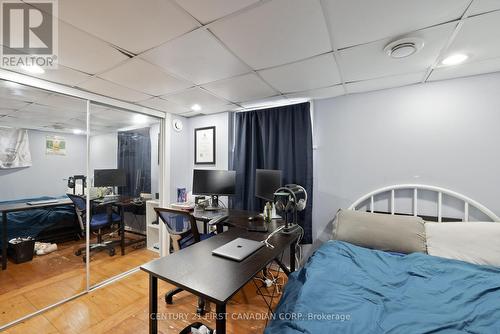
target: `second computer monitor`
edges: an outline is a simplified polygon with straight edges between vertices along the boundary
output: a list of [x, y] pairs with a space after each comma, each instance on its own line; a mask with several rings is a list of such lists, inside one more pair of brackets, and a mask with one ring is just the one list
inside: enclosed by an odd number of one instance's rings
[[268, 201], [273, 201], [274, 197], [274, 193], [277, 189], [281, 187], [282, 183], [282, 170], [274, 170], [256, 169], [255, 196]]
[[193, 194], [198, 195], [223, 195], [221, 196], [233, 195], [235, 194], [236, 178], [236, 171], [220, 170], [207, 170], [195, 169], [193, 175]]
[[95, 169], [94, 172], [94, 187], [113, 187], [126, 186], [127, 184], [125, 171], [122, 169]]

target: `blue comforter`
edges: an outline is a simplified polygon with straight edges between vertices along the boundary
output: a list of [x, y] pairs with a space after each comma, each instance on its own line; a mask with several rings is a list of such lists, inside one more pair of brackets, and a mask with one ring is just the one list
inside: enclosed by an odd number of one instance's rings
[[277, 307], [274, 318], [266, 329], [266, 334], [287, 333], [469, 333], [500, 333], [500, 268], [474, 265], [459, 261], [445, 259], [418, 253], [403, 256], [399, 256], [356, 246], [344, 242], [330, 241], [318, 249], [301, 270], [291, 275], [282, 297]]
[[[69, 205], [65, 205], [43, 209], [33, 209], [25, 211], [13, 212], [7, 214], [8, 221], [7, 232], [7, 240], [18, 237], [26, 237], [30, 236], [35, 238], [43, 231], [51, 227], [59, 225], [61, 226], [71, 224], [72, 227], [76, 221], [76, 215], [73, 207]], [[47, 200], [56, 198], [61, 199], [67, 199], [67, 196], [57, 197], [45, 197], [41, 197], [0, 202], [2, 204], [6, 204], [25, 203], [29, 201]], [[0, 228], [0, 248], [2, 244], [2, 228]], [[0, 224], [2, 224], [2, 218], [0, 214]]]

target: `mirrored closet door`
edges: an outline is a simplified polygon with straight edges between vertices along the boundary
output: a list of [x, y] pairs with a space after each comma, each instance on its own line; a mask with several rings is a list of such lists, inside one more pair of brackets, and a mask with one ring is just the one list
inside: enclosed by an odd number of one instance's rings
[[90, 285], [94, 286], [133, 269], [159, 256], [159, 229], [156, 223], [156, 216], [153, 208], [158, 205], [159, 189], [159, 171], [160, 163], [159, 154], [160, 120], [153, 117], [109, 106], [92, 103], [90, 109], [89, 189], [92, 211], [90, 242]]
[[[0, 275], [0, 327], [25, 316], [85, 291], [87, 287], [85, 263], [79, 253], [85, 246], [85, 229], [72, 196], [84, 194], [86, 177], [86, 153], [87, 139], [86, 135], [87, 101], [6, 81], [0, 81], [0, 242], [3, 254]], [[58, 313], [48, 312], [45, 317], [59, 317]]]

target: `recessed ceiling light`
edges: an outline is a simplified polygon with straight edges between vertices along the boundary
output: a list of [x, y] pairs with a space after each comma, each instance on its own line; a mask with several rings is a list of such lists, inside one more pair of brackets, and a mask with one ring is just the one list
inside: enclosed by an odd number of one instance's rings
[[28, 66], [26, 65], [22, 65], [21, 68], [23, 70], [30, 73], [37, 74], [41, 74], [45, 73], [45, 70], [41, 67], [37, 65], [32, 65]]
[[191, 110], [194, 111], [201, 111], [202, 108], [201, 107], [199, 104], [195, 104], [191, 106]]
[[465, 54], [455, 54], [447, 57], [441, 62], [443, 65], [448, 66], [457, 65], [463, 62], [468, 59], [468, 56]]
[[73, 134], [78, 135], [82, 134], [84, 132], [80, 129], [73, 129]]
[[135, 114], [133, 118], [134, 123], [141, 124], [146, 123], [148, 119], [147, 116], [140, 114]]
[[385, 46], [384, 51], [391, 57], [397, 59], [405, 58], [410, 56], [416, 53], [421, 49], [422, 49], [424, 45], [424, 41], [422, 39], [413, 37], [407, 37], [409, 38], [404, 38], [396, 40], [392, 42]]

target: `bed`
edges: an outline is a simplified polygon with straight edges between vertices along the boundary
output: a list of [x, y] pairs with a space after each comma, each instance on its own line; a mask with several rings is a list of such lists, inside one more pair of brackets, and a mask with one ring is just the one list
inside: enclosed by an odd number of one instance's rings
[[[500, 333], [500, 267], [474, 264], [420, 253], [401, 254], [365, 248], [341, 241], [331, 240], [321, 246], [309, 259], [301, 270], [290, 275], [282, 297], [265, 332], [269, 334], [275, 333]], [[437, 222], [443, 221], [442, 212], [443, 195], [451, 196], [464, 202], [463, 222], [470, 222], [469, 209], [475, 208], [496, 223], [500, 220], [493, 212], [469, 198], [442, 188], [417, 185], [389, 186], [364, 196], [350, 206], [350, 210], [374, 211], [374, 197], [383, 192], [389, 192], [390, 204], [390, 214], [396, 214], [395, 203], [395, 192], [399, 189], [413, 189], [413, 214], [417, 216], [418, 199], [417, 192], [423, 189], [437, 191]]]
[[[26, 211], [12, 212], [8, 213], [7, 240], [18, 237], [33, 237], [37, 240], [43, 241], [58, 242], [77, 238], [81, 230], [76, 217], [74, 209], [72, 205], [63, 205], [55, 207], [40, 209], [34, 209]], [[31, 201], [36, 201], [54, 199], [57, 197], [49, 197], [45, 196], [41, 197], [0, 202], [0, 205], [23, 203]], [[0, 228], [0, 248], [3, 238], [2, 232]], [[56, 199], [67, 199], [65, 195]], [[0, 215], [0, 225], [3, 223]]]

